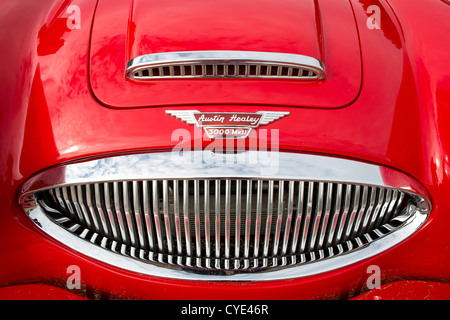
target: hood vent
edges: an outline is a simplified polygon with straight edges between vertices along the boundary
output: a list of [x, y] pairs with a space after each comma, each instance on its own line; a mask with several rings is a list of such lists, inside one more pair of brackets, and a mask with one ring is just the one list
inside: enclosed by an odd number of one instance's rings
[[294, 54], [242, 51], [193, 51], [191, 52], [171, 52], [143, 55], [129, 61], [126, 72], [127, 78], [138, 80], [146, 80], [184, 78], [259, 78], [316, 81], [325, 79], [325, 72], [322, 62], [312, 57]]

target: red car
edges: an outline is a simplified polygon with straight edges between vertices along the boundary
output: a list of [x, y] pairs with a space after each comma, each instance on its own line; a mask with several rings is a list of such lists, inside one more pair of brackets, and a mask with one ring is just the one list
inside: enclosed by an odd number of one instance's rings
[[[450, 87], [449, 64], [450, 2], [442, 0], [372, 0], [236, 1], [73, 0], [11, 1], [0, 1], [2, 57], [1, 123], [0, 298], [26, 299], [264, 299], [450, 299], [449, 195], [450, 189]], [[247, 305], [256, 314], [268, 314], [267, 305]], [[240, 314], [246, 310], [228, 308], [222, 312]], [[179, 312], [192, 313], [200, 310], [184, 309]]]

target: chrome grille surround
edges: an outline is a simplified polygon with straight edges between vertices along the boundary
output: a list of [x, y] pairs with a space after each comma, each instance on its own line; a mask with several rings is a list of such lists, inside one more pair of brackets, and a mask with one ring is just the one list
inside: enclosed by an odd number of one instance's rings
[[302, 55], [266, 52], [240, 51], [192, 51], [188, 52], [168, 52], [143, 55], [132, 59], [128, 62], [126, 70], [126, 77], [135, 80], [177, 79], [190, 78], [243, 78], [282, 79], [316, 81], [325, 79], [325, 72], [323, 63], [314, 58]]
[[[374, 255], [400, 242], [417, 230], [427, 218], [431, 205], [425, 196], [411, 191], [412, 187], [395, 187], [383, 182], [384, 168], [359, 162], [311, 155], [279, 153], [279, 171], [268, 174], [256, 174], [257, 166], [241, 163], [244, 170], [237, 172], [229, 160], [239, 155], [217, 155], [222, 159], [215, 164], [176, 162], [170, 153], [121, 156], [70, 164], [45, 171], [29, 180], [22, 190], [20, 200], [30, 218], [47, 233], [76, 250], [100, 260], [132, 271], [171, 278], [205, 280], [269, 280], [290, 278], [328, 271]], [[157, 158], [165, 161], [165, 168], [151, 166]], [[190, 159], [200, 156], [205, 156], [206, 152], [192, 152]], [[258, 152], [243, 152], [244, 157], [258, 156]], [[210, 177], [220, 167], [224, 176]], [[170, 158], [176, 163], [170, 170], [167, 162]], [[138, 170], [124, 172], [131, 165]]]

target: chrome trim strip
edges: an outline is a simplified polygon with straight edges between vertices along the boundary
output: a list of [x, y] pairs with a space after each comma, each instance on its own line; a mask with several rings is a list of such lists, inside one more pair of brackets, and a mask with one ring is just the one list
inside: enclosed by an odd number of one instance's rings
[[[126, 77], [139, 79], [178, 78], [214, 77], [219, 78], [231, 77], [262, 78], [276, 78], [317, 80], [321, 80], [325, 79], [325, 71], [323, 63], [319, 60], [315, 58], [298, 54], [267, 52], [245, 51], [219, 50], [213, 51], [200, 51], [168, 52], [148, 54], [136, 57], [128, 61], [125, 73]], [[224, 66], [224, 72], [218, 75], [217, 68], [218, 65]], [[268, 67], [264, 76], [260, 73], [261, 66]], [[206, 65], [210, 65], [213, 68], [211, 74], [207, 74]], [[245, 66], [245, 72], [241, 75], [238, 70], [239, 66]], [[276, 66], [277, 70], [276, 76], [272, 74], [271, 68]], [[202, 70], [199, 75], [196, 71], [196, 66], [201, 66]], [[298, 75], [294, 77], [292, 68], [298, 69]], [[255, 73], [250, 72], [249, 66], [255, 66]], [[228, 72], [229, 65], [233, 65], [234, 72]], [[175, 74], [174, 70], [174, 66], [180, 69], [179, 74]], [[282, 75], [282, 71], [283, 67], [287, 68], [287, 74]], [[168, 73], [164, 74], [164, 67], [168, 67]], [[302, 76], [305, 70], [310, 72], [306, 75]], [[186, 74], [186, 68], [189, 68], [190, 74]], [[152, 72], [157, 68], [157, 75]]]
[[[417, 183], [413, 186], [409, 185], [400, 186], [391, 184], [386, 173], [390, 170], [380, 166], [357, 161], [325, 156], [296, 153], [247, 151], [235, 154], [215, 153], [207, 151], [147, 153], [112, 156], [105, 158], [65, 164], [47, 169], [28, 179], [21, 188], [19, 203], [28, 194], [61, 186], [66, 186], [90, 183], [102, 183], [122, 181], [206, 179], [226, 179], [232, 177], [243, 179], [282, 180], [315, 181], [367, 185], [391, 188], [402, 188], [408, 191], [412, 188], [422, 188], [421, 193], [426, 193], [425, 189]], [[392, 170], [401, 177], [405, 174]]]

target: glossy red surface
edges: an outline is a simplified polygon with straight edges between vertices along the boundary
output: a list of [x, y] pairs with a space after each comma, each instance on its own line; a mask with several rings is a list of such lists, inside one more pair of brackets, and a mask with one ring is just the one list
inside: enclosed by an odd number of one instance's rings
[[398, 281], [387, 284], [356, 297], [352, 300], [450, 300], [450, 283], [444, 283], [425, 281], [403, 280], [405, 281]]
[[[383, 284], [400, 279], [450, 281], [450, 251], [448, 235], [450, 205], [447, 200], [450, 188], [448, 151], [450, 147], [450, 79], [448, 71], [449, 44], [443, 36], [450, 33], [450, 6], [439, 0], [350, 0], [361, 46], [362, 75], [361, 90], [357, 99], [345, 108], [331, 108], [332, 102], [348, 101], [348, 91], [330, 88], [331, 97], [319, 97], [328, 101], [330, 108], [300, 108], [294, 93], [287, 84], [246, 82], [245, 86], [233, 85], [233, 92], [220, 81], [204, 82], [204, 88], [192, 87], [177, 90], [173, 81], [162, 89], [132, 96], [134, 105], [154, 107], [125, 109], [106, 108], [91, 92], [89, 62], [97, 53], [112, 58], [101, 62], [106, 69], [100, 82], [92, 83], [94, 91], [102, 88], [112, 95], [105, 103], [117, 104], [127, 102], [130, 91], [144, 88], [118, 79], [127, 56], [137, 52], [137, 43], [125, 50], [126, 37], [124, 24], [129, 22], [129, 14], [112, 11], [109, 17], [114, 23], [103, 21], [101, 33], [110, 39], [101, 54], [102, 39], [96, 35], [98, 25], [94, 24], [93, 51], [89, 51], [91, 26], [97, 3], [85, 0], [63, 1], [11, 1], [1, 0], [0, 20], [4, 25], [0, 34], [1, 56], [0, 173], [0, 240], [0, 286], [40, 283], [64, 286], [68, 277], [67, 268], [75, 264], [82, 270], [81, 281], [85, 287], [100, 292], [104, 297], [163, 299], [347, 299], [366, 291], [367, 269], [370, 265], [380, 266]], [[186, 104], [195, 104], [201, 112], [220, 111], [249, 112], [277, 110], [290, 111], [290, 115], [256, 131], [260, 144], [274, 142], [270, 129], [279, 130], [279, 150], [324, 154], [355, 159], [394, 168], [418, 180], [430, 194], [433, 210], [426, 225], [408, 240], [373, 258], [329, 273], [299, 279], [258, 283], [210, 283], [168, 280], [144, 276], [113, 268], [83, 256], [43, 235], [25, 215], [17, 203], [17, 192], [25, 180], [40, 170], [68, 161], [105, 154], [150, 150], [170, 150], [180, 142], [171, 133], [180, 127], [192, 135], [192, 146], [206, 147], [219, 141], [200, 141], [193, 128], [164, 113], [168, 104], [180, 104], [171, 109], [193, 109]], [[350, 23], [339, 19], [342, 15], [328, 14], [322, 21], [325, 32], [335, 32], [338, 36], [324, 40], [326, 47], [339, 46], [341, 51], [326, 50], [324, 60], [333, 65], [351, 63], [352, 57], [341, 54], [354, 39], [354, 32], [349, 36], [341, 27]], [[381, 29], [368, 29], [367, 24], [371, 4], [380, 7]], [[79, 5], [81, 28], [68, 29], [67, 22], [71, 14], [66, 11], [69, 5]], [[332, 6], [349, 13], [348, 2], [340, 6], [337, 1], [319, 0], [321, 7]], [[223, 29], [224, 40], [209, 39], [204, 45], [219, 47], [225, 40], [234, 41]], [[282, 25], [285, 21], [272, 11], [261, 11], [275, 24]], [[249, 40], [259, 33], [242, 19], [242, 27], [249, 30]], [[109, 1], [111, 10], [124, 6], [125, 1]], [[271, 41], [274, 50], [285, 49], [280, 43]], [[98, 19], [107, 19], [106, 10]], [[187, 26], [195, 27], [194, 22], [186, 21]], [[438, 291], [443, 294], [448, 289], [443, 287]], [[255, 49], [262, 44], [250, 43]], [[102, 9], [102, 0], [96, 10]], [[192, 48], [200, 48], [189, 42]]]
[[[104, 105], [111, 107], [141, 107], [228, 104], [238, 105], [249, 104], [259, 107], [301, 106], [306, 107], [336, 108], [346, 106], [357, 98], [361, 85], [361, 65], [357, 31], [351, 6], [346, 3], [340, 6], [333, 1], [320, 1], [320, 7], [315, 0], [300, 1], [288, 0], [281, 7], [278, 1], [270, 0], [259, 1], [256, 7], [253, 2], [230, 0], [217, 3], [206, 0], [183, 2], [177, 0], [163, 1], [99, 1], [92, 32], [92, 45], [90, 59], [90, 76], [93, 93]], [[312, 82], [239, 79], [185, 80], [134, 81], [124, 78], [125, 66], [130, 59], [146, 54], [173, 51], [193, 51], [198, 50], [238, 50], [292, 53], [311, 56], [324, 62], [328, 81]], [[177, 94], [167, 95], [169, 91]]]
[[67, 290], [62, 289], [57, 287], [46, 285], [35, 284], [33, 285], [20, 285], [0, 288], [0, 300], [86, 300], [86, 299]]

